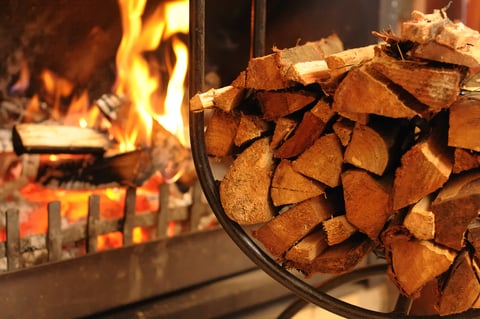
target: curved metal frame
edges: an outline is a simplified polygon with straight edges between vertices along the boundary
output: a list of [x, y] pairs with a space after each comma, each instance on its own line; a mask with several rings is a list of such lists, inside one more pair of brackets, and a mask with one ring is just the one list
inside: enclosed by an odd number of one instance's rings
[[[221, 204], [217, 186], [212, 173], [205, 145], [204, 130], [204, 110], [190, 110], [189, 116], [190, 139], [193, 158], [199, 180], [206, 198], [218, 221], [235, 243], [256, 265], [270, 276], [307, 302], [311, 303], [338, 315], [348, 318], [358, 318], [371, 319], [392, 318], [392, 314], [398, 319], [406, 318], [431, 319], [437, 318], [448, 319], [455, 319], [476, 318], [480, 317], [480, 310], [470, 310], [463, 313], [444, 316], [411, 316], [397, 312], [383, 313], [362, 308], [345, 302], [331, 296], [324, 292], [317, 289], [298, 277], [283, 268], [257, 245], [241, 226], [231, 221], [226, 215]], [[194, 96], [203, 86], [205, 52], [204, 48], [205, 26], [205, 0], [190, 0], [190, 58], [189, 91], [190, 97]]]

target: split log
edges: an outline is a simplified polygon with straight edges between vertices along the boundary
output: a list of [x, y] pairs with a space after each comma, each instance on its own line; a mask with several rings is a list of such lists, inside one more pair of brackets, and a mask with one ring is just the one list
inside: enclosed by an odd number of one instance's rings
[[431, 200], [430, 196], [426, 196], [411, 207], [404, 219], [403, 224], [415, 238], [422, 240], [433, 240], [435, 236], [435, 217], [433, 213], [430, 208], [431, 204]]
[[436, 134], [432, 134], [427, 140], [422, 141], [415, 145], [401, 157], [401, 165], [396, 169], [393, 190], [393, 208], [397, 210], [411, 204], [415, 203], [425, 196], [439, 189], [449, 178], [453, 167], [451, 152], [446, 147], [441, 137]]
[[290, 260], [286, 260], [286, 267], [296, 269], [302, 272], [307, 276], [309, 276], [314, 273], [318, 273], [341, 274], [351, 269], [360, 263], [368, 254], [372, 249], [373, 246], [371, 241], [365, 236], [358, 232], [357, 234], [337, 245], [331, 246], [326, 249], [309, 263], [305, 264], [297, 261]]
[[239, 118], [234, 114], [225, 112], [219, 109], [216, 109], [210, 119], [205, 134], [205, 141], [207, 154], [212, 156], [223, 157], [231, 154], [234, 146], [234, 142], [239, 122]]
[[314, 144], [302, 153], [297, 159], [293, 161], [293, 168], [304, 175], [314, 179], [330, 187], [337, 187], [340, 183], [340, 175], [342, 170], [343, 158], [343, 151], [340, 143], [335, 134], [331, 133], [323, 136], [316, 140]]
[[267, 120], [274, 120], [286, 116], [304, 108], [316, 101], [316, 96], [304, 91], [288, 92], [261, 91], [256, 93], [256, 97], [258, 100], [263, 114], [263, 118]]
[[416, 62], [404, 61], [397, 61], [394, 59], [378, 59], [370, 65], [373, 69], [381, 73], [390, 80], [404, 89], [422, 103], [428, 106], [431, 112], [436, 113], [449, 106], [456, 101], [460, 92], [460, 83], [464, 76], [459, 69], [450, 69], [434, 67]]
[[215, 107], [224, 111], [229, 112], [236, 108], [239, 104], [244, 98], [246, 94], [246, 90], [242, 88], [234, 87], [230, 85], [217, 89], [213, 88], [205, 92], [197, 94], [192, 97], [190, 101], [190, 109], [193, 111], [197, 111], [211, 108]]
[[475, 99], [461, 98], [450, 107], [449, 118], [448, 143], [449, 146], [457, 147], [476, 151], [480, 151], [480, 141], [478, 137], [480, 134], [480, 127], [478, 124], [480, 120], [480, 100]]
[[387, 84], [377, 79], [367, 72], [366, 66], [363, 67], [355, 68], [350, 71], [336, 89], [334, 97], [333, 110], [339, 112], [346, 112], [376, 114], [382, 116], [393, 118], [411, 118], [419, 114], [404, 103], [398, 95], [389, 89]]
[[103, 154], [110, 146], [110, 141], [106, 135], [90, 128], [84, 128], [71, 126], [43, 124], [18, 124], [13, 127], [12, 136], [14, 149], [17, 154], [29, 153], [46, 154]]
[[319, 183], [312, 180], [299, 173], [294, 170], [290, 161], [286, 160], [282, 160], [277, 166], [273, 175], [270, 193], [274, 206], [279, 206], [301, 202], [309, 198], [319, 196], [325, 193], [325, 187]]
[[476, 152], [464, 149], [459, 148], [455, 148], [454, 153], [454, 160], [452, 172], [455, 174], [472, 169], [480, 167], [480, 155]]
[[440, 298], [437, 306], [439, 314], [443, 316], [444, 315], [459, 313], [469, 310], [480, 295], [480, 284], [472, 264], [472, 260], [467, 251], [464, 251], [458, 255], [440, 292]]
[[329, 246], [332, 246], [340, 243], [346, 240], [350, 237], [357, 232], [357, 228], [348, 221], [345, 215], [341, 215], [325, 220], [322, 224], [325, 232], [327, 236], [327, 242]]
[[297, 265], [306, 265], [312, 263], [313, 260], [322, 253], [328, 248], [327, 237], [326, 233], [320, 229], [308, 235], [302, 239], [287, 251], [285, 255], [285, 259], [290, 263]]
[[387, 260], [389, 264], [389, 276], [403, 294], [409, 297], [414, 298], [418, 297], [422, 288], [429, 282], [447, 271], [452, 264], [456, 256], [456, 252], [435, 244], [429, 241], [423, 241], [412, 238], [409, 235], [407, 230], [397, 226], [394, 226], [383, 233], [383, 242], [385, 246]]
[[320, 196], [301, 202], [285, 211], [263, 225], [251, 234], [261, 242], [264, 246], [274, 257], [279, 258], [291, 247], [310, 232], [323, 221], [331, 217], [333, 212], [330, 203], [324, 197]]
[[351, 139], [346, 148], [344, 155], [344, 161], [358, 167], [380, 176], [382, 175], [396, 156], [395, 149], [399, 128], [398, 124], [384, 119], [381, 125], [364, 125], [356, 123], [353, 129]]
[[249, 142], [255, 139], [260, 137], [270, 129], [270, 126], [268, 122], [254, 115], [241, 114], [240, 117], [239, 122], [235, 136], [234, 141], [235, 146], [241, 146], [245, 143]]
[[453, 249], [461, 250], [464, 245], [464, 236], [467, 230], [468, 225], [476, 218], [480, 209], [480, 172], [466, 172], [466, 173], [452, 177], [442, 188], [437, 196], [432, 203], [431, 208], [435, 216], [435, 242]]
[[381, 180], [375, 178], [365, 171], [356, 169], [343, 172], [341, 176], [343, 188], [346, 214], [347, 220], [362, 232], [369, 236], [372, 240], [376, 240], [387, 220], [394, 212], [391, 206], [391, 193], [392, 183], [390, 178], [385, 178]]
[[332, 128], [335, 133], [340, 140], [342, 146], [347, 146], [350, 142], [353, 131], [355, 124], [355, 122], [348, 119], [349, 118], [340, 117], [334, 124], [333, 122]]
[[271, 179], [274, 170], [273, 159], [273, 154], [269, 145], [270, 141], [269, 138], [263, 138], [256, 141], [242, 152], [234, 161], [225, 175], [220, 185], [219, 191], [222, 205], [227, 215], [233, 220], [241, 224], [255, 224], [268, 221], [274, 217], [274, 211], [269, 194]]
[[271, 143], [270, 145], [272, 149], [275, 149], [282, 143], [287, 139], [297, 126], [297, 122], [293, 119], [292, 119], [285, 117], [281, 117], [275, 121], [275, 127]]

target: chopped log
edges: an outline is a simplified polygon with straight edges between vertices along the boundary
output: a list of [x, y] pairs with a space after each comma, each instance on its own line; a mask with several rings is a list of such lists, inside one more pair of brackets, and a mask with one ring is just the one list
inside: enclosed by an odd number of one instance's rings
[[439, 189], [449, 179], [453, 165], [450, 150], [447, 150], [442, 140], [437, 134], [432, 134], [429, 138], [416, 144], [401, 157], [401, 166], [396, 169], [393, 191], [393, 208], [397, 210], [411, 204], [415, 203], [425, 196]]
[[449, 118], [448, 141], [449, 146], [457, 147], [476, 151], [480, 151], [480, 139], [477, 137], [480, 136], [480, 125], [478, 125], [480, 118], [480, 100], [476, 99], [460, 98], [450, 107]]
[[216, 108], [209, 120], [205, 135], [205, 141], [207, 154], [219, 157], [230, 155], [234, 146], [234, 141], [239, 121], [238, 117], [233, 113], [228, 113]]
[[306, 264], [296, 262], [289, 260], [286, 261], [286, 267], [296, 269], [308, 276], [314, 273], [340, 274], [350, 270], [362, 261], [372, 249], [372, 242], [364, 235], [360, 233], [357, 233], [338, 245], [330, 246], [312, 261]]
[[287, 79], [306, 85], [316, 83], [320, 83], [324, 87], [331, 87], [338, 82], [343, 75], [347, 73], [350, 69], [368, 61], [374, 57], [376, 45], [370, 45], [368, 46], [340, 51], [327, 56], [321, 60], [309, 60], [292, 64], [286, 75]]
[[[53, 188], [61, 187], [68, 189], [90, 189], [96, 187], [113, 187], [124, 186], [139, 187], [155, 172], [149, 151], [145, 149], [139, 149], [132, 151], [105, 157], [79, 156], [71, 156], [64, 158], [60, 157], [56, 161], [42, 160], [37, 163], [36, 171], [34, 175], [36, 182], [42, 185]], [[30, 175], [33, 170], [30, 166]]]
[[345, 215], [341, 215], [325, 220], [322, 224], [325, 232], [327, 236], [327, 242], [329, 246], [332, 246], [340, 243], [346, 240], [355, 233], [357, 232], [357, 228], [348, 221]]
[[275, 120], [281, 117], [283, 117], [302, 109], [316, 101], [316, 97], [309, 93], [300, 91], [290, 92], [280, 92], [260, 91], [255, 94], [262, 110], [264, 119], [269, 120]]
[[455, 148], [454, 153], [454, 162], [452, 172], [455, 174], [472, 169], [480, 167], [480, 155], [476, 152], [460, 148]]
[[433, 42], [429, 42], [427, 43], [418, 45], [412, 49], [408, 54], [414, 58], [418, 58], [446, 63], [449, 63], [469, 67], [473, 69], [478, 69], [480, 66], [480, 45], [472, 46], [466, 46], [462, 48], [452, 49], [443, 45]]
[[355, 169], [351, 169], [342, 173], [341, 178], [343, 187], [346, 215], [347, 220], [358, 229], [367, 235], [373, 240], [377, 240], [379, 234], [383, 228], [388, 218], [393, 215], [393, 210], [391, 204], [391, 191], [392, 185], [391, 178], [385, 178], [381, 179], [375, 178], [370, 174], [363, 170]]
[[309, 111], [304, 113], [303, 118], [294, 132], [292, 136], [288, 139], [274, 151], [274, 157], [279, 158], [292, 158], [297, 156], [302, 153], [316, 141], [320, 136], [323, 132], [325, 128], [326, 124], [319, 118]]
[[347, 146], [351, 139], [351, 137], [355, 123], [349, 119], [344, 117], [339, 117], [335, 123], [333, 123], [332, 128], [335, 133], [340, 140], [340, 141], [343, 146]]
[[252, 235], [261, 242], [268, 251], [275, 257], [279, 258], [291, 247], [310, 232], [323, 221], [331, 217], [333, 212], [331, 204], [322, 196], [318, 196], [301, 202], [285, 211], [264, 224], [259, 228], [251, 233]]
[[460, 92], [460, 82], [463, 77], [459, 69], [448, 69], [429, 66], [422, 63], [407, 61], [398, 61], [392, 58], [384, 59], [377, 59], [370, 64], [373, 69], [381, 73], [390, 80], [400, 86], [412, 95], [422, 103], [429, 106], [429, 110], [436, 113], [452, 104], [457, 98]]
[[167, 130], [157, 121], [153, 119], [151, 141], [149, 151], [151, 158], [151, 164], [154, 170], [159, 172], [167, 183], [174, 182], [184, 173], [187, 168], [188, 163], [191, 159], [191, 154], [190, 149], [184, 146], [176, 136]]
[[236, 146], [240, 146], [244, 144], [262, 136], [271, 128], [268, 122], [254, 115], [247, 115], [242, 113], [240, 116], [239, 122], [236, 134], [235, 133], [234, 143]]
[[42, 124], [18, 124], [13, 127], [12, 135], [14, 151], [19, 155], [26, 153], [49, 154], [102, 154], [110, 147], [110, 141], [106, 135], [93, 129], [73, 126]]
[[235, 87], [231, 85], [216, 89], [213, 88], [205, 92], [196, 94], [190, 99], [190, 110], [194, 111], [198, 111], [215, 107], [220, 109], [226, 112], [230, 112], [237, 107], [246, 95], [246, 90], [242, 88]]
[[340, 183], [340, 175], [342, 170], [343, 160], [343, 152], [339, 140], [334, 133], [330, 133], [322, 136], [314, 142], [314, 144], [302, 153], [297, 159], [293, 161], [293, 168], [297, 171], [324, 184], [331, 187], [337, 187]]
[[464, 236], [467, 230], [468, 225], [476, 218], [480, 209], [480, 172], [470, 171], [459, 175], [453, 176], [442, 188], [437, 196], [432, 203], [431, 208], [435, 216], [435, 242], [453, 249], [461, 250], [464, 245]]
[[389, 89], [387, 84], [378, 80], [367, 72], [365, 67], [353, 68], [345, 77], [336, 90], [334, 95], [333, 110], [339, 112], [346, 112], [376, 114], [387, 117], [396, 118], [411, 118], [418, 114], [416, 111], [405, 105], [398, 95]]
[[271, 145], [270, 145], [272, 149], [276, 149], [281, 143], [287, 139], [297, 126], [297, 122], [294, 120], [289, 118], [283, 117], [281, 117], [275, 121], [275, 127], [274, 132], [272, 138]]
[[436, 278], [426, 284], [421, 290], [418, 297], [412, 300], [411, 307], [409, 313], [410, 316], [418, 316], [439, 315], [437, 306], [440, 294], [439, 284], [439, 280], [440, 279]]
[[411, 207], [404, 219], [403, 224], [415, 238], [422, 240], [433, 240], [435, 235], [435, 217], [433, 213], [430, 209], [431, 201], [431, 196], [426, 196]]
[[327, 102], [325, 99], [321, 99], [313, 106], [311, 110], [312, 114], [319, 118], [320, 120], [326, 124], [327, 124], [334, 118], [335, 114], [332, 110], [331, 107], [331, 103]]
[[448, 270], [456, 257], [456, 252], [428, 241], [414, 239], [409, 235], [408, 230], [398, 226], [393, 226], [384, 232], [382, 236], [389, 268], [388, 273], [392, 281], [404, 295], [413, 298], [418, 297], [422, 288], [428, 283]]
[[286, 160], [282, 160], [277, 166], [272, 179], [271, 191], [271, 196], [274, 206], [279, 206], [301, 202], [309, 198], [315, 197], [324, 194], [325, 190], [324, 186], [308, 178], [294, 170], [290, 161]]
[[437, 306], [439, 314], [443, 316], [446, 315], [460, 313], [469, 310], [480, 295], [480, 284], [476, 274], [473, 268], [472, 261], [467, 251], [462, 251], [457, 257], [448, 274], [446, 281], [441, 290], [440, 299]]
[[417, 10], [412, 11], [410, 20], [404, 21], [401, 25], [401, 39], [417, 43], [426, 43], [435, 39], [439, 29], [446, 24], [450, 22], [447, 17], [445, 8], [440, 10], [434, 10], [434, 13], [426, 14]]
[[256, 141], [242, 152], [234, 161], [228, 170], [220, 184], [219, 192], [222, 205], [228, 217], [240, 224], [255, 224], [268, 221], [273, 218], [274, 212], [270, 197], [270, 184], [274, 169], [273, 160], [273, 154], [269, 146], [270, 141], [269, 138], [263, 138]]
[[300, 264], [304, 265], [309, 264], [327, 248], [328, 248], [327, 237], [326, 233], [320, 229], [308, 235], [301, 240], [297, 243], [285, 254], [285, 258], [288, 263]]
[[399, 130], [399, 126], [391, 124], [388, 120], [383, 120], [386, 122], [381, 125], [364, 125], [356, 123], [353, 129], [351, 140], [345, 150], [344, 157], [344, 161], [358, 167], [380, 176], [384, 173], [394, 157], [394, 148]]
[[282, 76], [285, 77], [293, 65], [306, 61], [314, 61], [323, 59], [330, 55], [343, 51], [344, 49], [342, 42], [337, 34], [331, 34], [331, 35], [318, 41], [309, 41], [302, 45], [298, 45], [294, 47], [281, 50], [274, 48], [274, 52], [277, 52], [277, 62], [281, 71]]

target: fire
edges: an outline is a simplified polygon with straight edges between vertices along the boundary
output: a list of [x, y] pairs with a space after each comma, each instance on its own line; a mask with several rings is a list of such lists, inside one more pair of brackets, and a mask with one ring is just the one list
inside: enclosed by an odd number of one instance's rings
[[[184, 96], [184, 89], [188, 63], [188, 51], [186, 45], [177, 38], [176, 33], [188, 33], [188, 1], [177, 1], [161, 3], [143, 22], [146, 0], [119, 0], [122, 17], [123, 35], [116, 57], [118, 75], [113, 91], [119, 96], [126, 97], [131, 103], [132, 110], [129, 114], [135, 121], [129, 120], [130, 124], [116, 136], [123, 144], [122, 150], [131, 150], [137, 147], [150, 144], [152, 121], [156, 120], [172, 133], [178, 136], [182, 143], [186, 141], [183, 131], [183, 122], [181, 113]], [[153, 102], [160, 100], [155, 95], [160, 93], [161, 74], [159, 70], [151, 67], [151, 63], [145, 58], [145, 53], [154, 51], [158, 49], [162, 41], [172, 41], [173, 48], [176, 60], [166, 92], [163, 114], [159, 114]]]
[[[188, 11], [188, 1], [162, 1], [153, 11], [146, 13], [146, 0], [118, 0], [122, 19], [123, 34], [116, 56], [117, 77], [112, 90], [114, 94], [128, 101], [128, 112], [123, 119], [124, 123], [118, 127], [112, 124], [109, 133], [120, 143], [119, 151], [123, 152], [150, 145], [150, 136], [154, 121], [158, 121], [162, 126], [176, 136], [186, 146], [188, 139], [182, 115], [185, 107], [185, 83], [188, 66], [188, 49], [183, 39], [188, 33], [189, 22]], [[34, 234], [45, 233], [47, 228], [47, 203], [61, 198], [61, 215], [65, 222], [84, 222], [88, 211], [88, 197], [93, 194], [100, 195], [102, 219], [117, 218], [122, 213], [125, 194], [125, 189], [115, 188], [92, 190], [74, 190], [46, 189], [34, 183], [30, 183], [21, 189], [22, 196], [28, 201], [41, 204], [28, 214], [30, 219], [21, 224], [21, 237]], [[40, 75], [43, 84], [42, 93], [50, 98], [47, 102], [52, 108], [50, 118], [65, 124], [104, 129], [107, 121], [97, 107], [92, 107], [87, 91], [78, 93], [73, 83], [48, 70], [44, 70]], [[149, 212], [158, 210], [158, 200], [152, 200], [150, 194], [158, 191], [159, 185], [165, 181], [161, 176], [155, 175], [142, 187], [137, 189], [136, 213]], [[98, 236], [98, 249], [102, 250], [122, 246], [122, 233], [113, 233]], [[40, 92], [31, 99], [26, 111], [26, 121], [37, 122], [38, 114], [46, 115], [39, 97]], [[21, 77], [12, 90], [21, 91], [28, 87], [29, 70], [24, 64], [21, 69]], [[133, 243], [143, 242], [150, 238], [149, 230], [137, 227], [133, 231]], [[58, 155], [44, 155], [50, 161], [58, 161]], [[176, 225], [169, 225], [169, 235], [174, 235]], [[4, 240], [3, 235], [0, 231], [0, 240]], [[65, 105], [66, 97], [69, 105]]]

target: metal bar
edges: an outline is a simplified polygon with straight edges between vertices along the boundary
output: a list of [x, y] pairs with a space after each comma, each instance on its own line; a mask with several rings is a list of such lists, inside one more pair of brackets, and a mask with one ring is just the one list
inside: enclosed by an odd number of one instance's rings
[[159, 193], [159, 211], [157, 215], [157, 227], [156, 232], [157, 238], [163, 238], [167, 236], [168, 219], [169, 207], [169, 192], [170, 186], [165, 183], [160, 186]]
[[7, 264], [7, 268], [9, 271], [21, 268], [20, 267], [20, 226], [19, 213], [18, 209], [8, 209], [6, 212], [6, 248]]
[[189, 48], [190, 52], [189, 57], [189, 96], [192, 97], [197, 93], [202, 90], [204, 86], [205, 66], [205, 0], [191, 0], [189, 3]]
[[88, 199], [88, 214], [87, 218], [86, 239], [86, 249], [87, 253], [97, 252], [97, 235], [98, 237], [97, 225], [99, 221], [100, 215], [100, 196], [96, 195], [91, 195]]
[[59, 201], [49, 202], [47, 207], [48, 217], [47, 244], [48, 256], [48, 261], [56, 261], [62, 259], [62, 242], [61, 219], [61, 206]]
[[250, 52], [251, 57], [256, 57], [263, 56], [265, 53], [266, 29], [266, 18], [267, 0], [252, 0], [251, 15], [251, 54]]
[[135, 219], [136, 199], [136, 187], [127, 187], [125, 195], [124, 206], [124, 220], [122, 229], [123, 239], [123, 245], [125, 246], [133, 244], [133, 231]]

